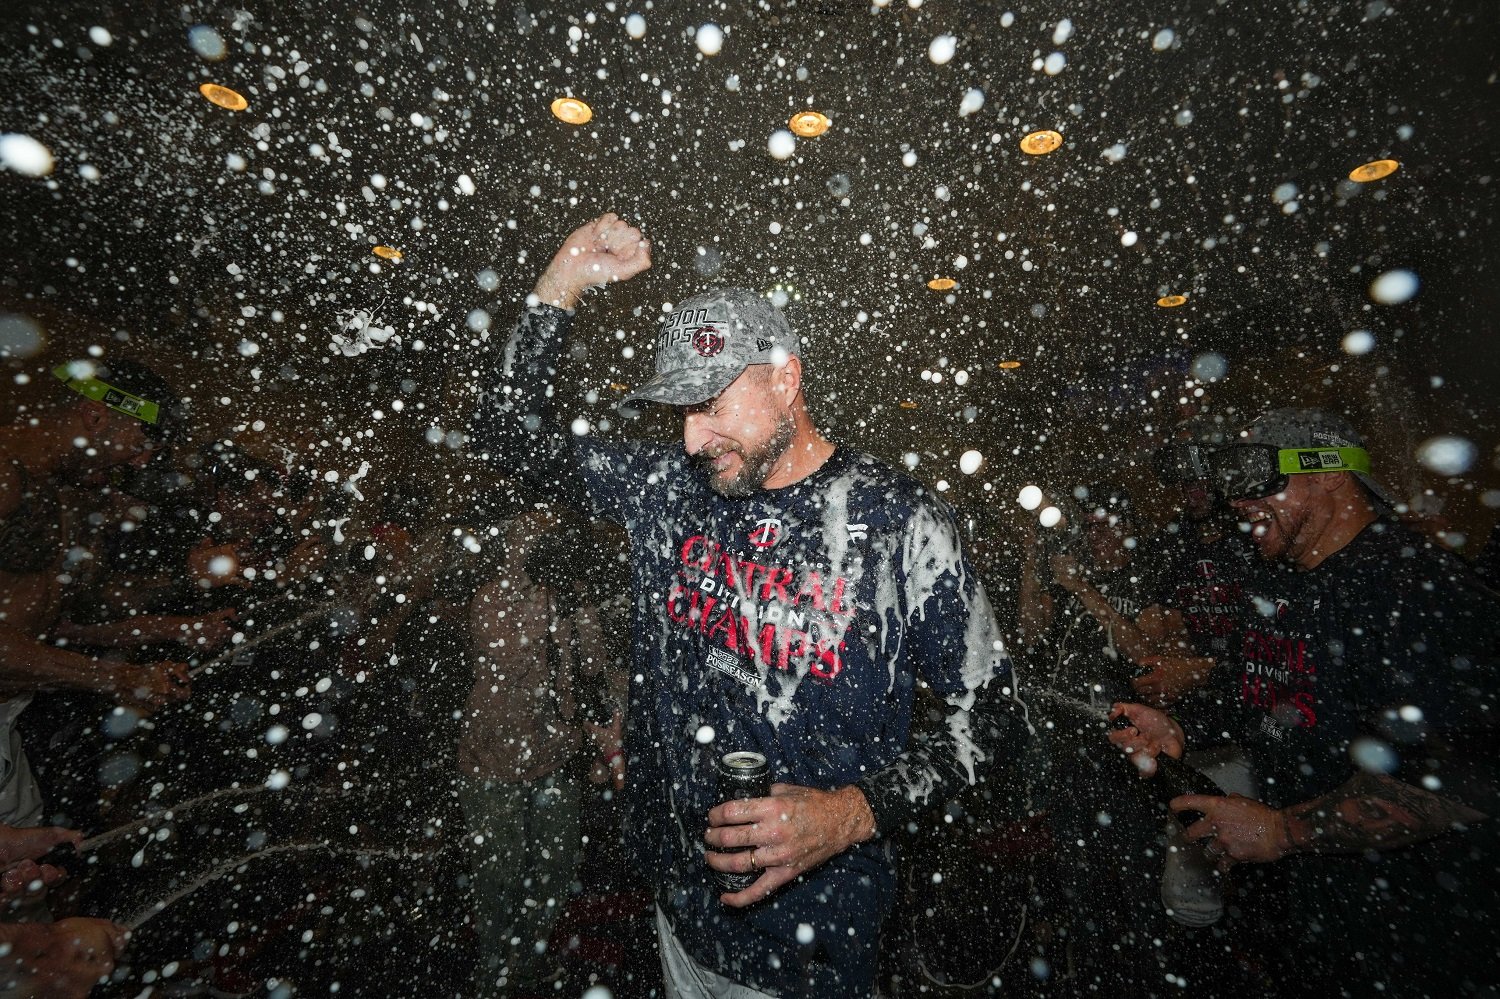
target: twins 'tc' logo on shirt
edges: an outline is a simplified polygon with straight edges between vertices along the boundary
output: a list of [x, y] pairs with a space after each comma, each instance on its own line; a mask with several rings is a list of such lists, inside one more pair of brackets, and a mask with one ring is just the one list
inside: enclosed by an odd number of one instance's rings
[[714, 326], [708, 325], [699, 328], [693, 332], [691, 341], [694, 349], [699, 355], [708, 358], [714, 357], [722, 351], [726, 343], [725, 337]]
[[757, 521], [755, 528], [749, 534], [748, 539], [754, 547], [764, 549], [773, 547], [781, 540], [782, 522], [777, 518], [765, 518]]

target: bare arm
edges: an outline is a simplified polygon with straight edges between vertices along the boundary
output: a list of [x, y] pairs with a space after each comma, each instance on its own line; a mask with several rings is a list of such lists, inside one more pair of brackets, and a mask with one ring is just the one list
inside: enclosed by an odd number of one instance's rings
[[1048, 590], [1047, 581], [1042, 577], [1039, 547], [1033, 542], [1027, 546], [1027, 555], [1023, 564], [1019, 589], [1018, 624], [1018, 636], [1023, 644], [1029, 646], [1040, 640], [1051, 626], [1055, 611], [1054, 601]]
[[230, 609], [202, 615], [143, 615], [95, 624], [82, 624], [66, 621], [60, 622], [53, 630], [53, 635], [70, 643], [115, 648], [127, 648], [178, 641], [189, 646], [202, 645], [211, 649], [222, 645], [234, 633], [230, 622], [236, 613]]
[[1324, 796], [1285, 809], [1289, 852], [1320, 853], [1355, 853], [1370, 850], [1391, 850], [1430, 839], [1465, 825], [1484, 820], [1487, 816], [1471, 807], [1387, 776], [1361, 773]]
[[1279, 809], [1240, 795], [1181, 795], [1168, 803], [1175, 812], [1194, 811], [1203, 816], [1184, 830], [1187, 839], [1204, 841], [1209, 853], [1218, 858], [1219, 869], [1225, 870], [1237, 863], [1270, 863], [1296, 853], [1341, 854], [1393, 850], [1428, 840], [1486, 818], [1484, 814], [1463, 804], [1382, 775], [1358, 774], [1336, 789], [1310, 801]]
[[11, 693], [40, 690], [77, 690], [102, 692], [149, 704], [163, 703], [187, 696], [186, 667], [178, 662], [138, 665], [97, 659], [47, 645], [5, 623], [0, 623], [0, 691]]

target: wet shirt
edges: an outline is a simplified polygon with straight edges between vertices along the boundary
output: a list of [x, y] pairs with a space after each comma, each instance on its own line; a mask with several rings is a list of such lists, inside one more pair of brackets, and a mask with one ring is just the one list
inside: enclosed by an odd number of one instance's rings
[[1247, 589], [1255, 589], [1259, 576], [1277, 571], [1266, 565], [1247, 536], [1235, 531], [1208, 543], [1200, 541], [1192, 525], [1183, 525], [1161, 550], [1159, 602], [1165, 607], [1179, 612], [1196, 654], [1219, 658], [1238, 646]]
[[1482, 737], [1491, 728], [1496, 663], [1500, 650], [1500, 604], [1460, 560], [1398, 524], [1377, 520], [1312, 572], [1267, 574], [1247, 590], [1238, 649], [1226, 657], [1233, 730], [1252, 753], [1268, 801], [1282, 807], [1327, 792], [1352, 776], [1355, 760], [1396, 765], [1403, 755], [1415, 760], [1428, 743]]
[[[1315, 798], [1342, 785], [1362, 769], [1441, 793], [1496, 817], [1495, 754], [1496, 664], [1500, 659], [1500, 604], [1461, 561], [1394, 522], [1376, 521], [1312, 572], [1274, 574], [1248, 590], [1239, 649], [1228, 657], [1221, 687], [1225, 712], [1218, 723], [1247, 750], [1265, 802], [1280, 808]], [[1298, 854], [1256, 872], [1266, 880], [1267, 911], [1296, 914], [1286, 928], [1307, 976], [1325, 973], [1346, 984], [1393, 980], [1403, 974], [1464, 974], [1462, 966], [1428, 967], [1433, 947], [1459, 947], [1493, 955], [1500, 938], [1488, 901], [1496, 873], [1496, 820], [1492, 819], [1397, 850], [1348, 855]]]
[[[960, 548], [956, 523], [944, 505], [916, 482], [841, 446], [817, 472], [782, 490], [761, 490], [748, 498], [726, 499], [685, 463], [681, 449], [552, 434], [509, 440], [509, 454], [495, 454], [508, 469], [519, 466], [626, 528], [630, 538], [634, 615], [627, 757], [627, 831], [677, 935], [701, 964], [771, 994], [872, 995], [879, 926], [895, 895], [893, 855], [884, 836], [846, 851], [768, 898], [742, 911], [719, 903], [702, 851], [707, 812], [721, 800], [715, 762], [725, 752], [754, 749], [768, 757], [772, 779], [827, 790], [858, 782], [886, 834], [973, 781], [978, 767], [1014, 755], [1022, 724], [1010, 713], [1009, 666], [989, 601]], [[505, 426], [544, 428], [550, 419], [526, 418], [544, 394], [545, 365], [557, 356], [567, 317], [552, 308], [526, 312], [507, 352], [507, 386], [491, 393], [475, 433], [507, 448]], [[947, 703], [947, 717], [926, 737], [912, 733], [912, 704], [919, 678]]]

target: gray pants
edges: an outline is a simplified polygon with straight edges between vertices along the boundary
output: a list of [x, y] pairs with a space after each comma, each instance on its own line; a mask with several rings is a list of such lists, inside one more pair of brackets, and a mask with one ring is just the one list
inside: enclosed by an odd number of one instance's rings
[[774, 999], [769, 995], [732, 981], [699, 965], [685, 950], [675, 936], [669, 922], [659, 905], [656, 912], [660, 959], [665, 986], [665, 999]]
[[546, 953], [548, 937], [567, 900], [582, 854], [579, 816], [581, 793], [579, 782], [560, 772], [534, 781], [511, 783], [467, 779], [460, 782], [458, 793], [468, 829], [464, 844], [472, 874], [480, 957], [475, 976], [476, 996], [505, 995], [540, 984], [557, 965]]

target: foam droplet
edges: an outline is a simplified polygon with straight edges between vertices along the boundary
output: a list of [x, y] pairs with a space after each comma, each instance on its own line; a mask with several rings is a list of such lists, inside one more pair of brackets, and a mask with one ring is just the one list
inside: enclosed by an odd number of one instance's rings
[[724, 39], [723, 31], [717, 24], [708, 23], [698, 28], [694, 38], [700, 52], [706, 56], [715, 56], [721, 52]]
[[1450, 435], [1440, 435], [1429, 438], [1416, 448], [1416, 457], [1423, 466], [1441, 475], [1450, 476], [1462, 475], [1472, 467], [1477, 455], [1477, 447], [1466, 438]]
[[1369, 294], [1377, 303], [1385, 305], [1395, 305], [1404, 303], [1414, 297], [1420, 287], [1420, 281], [1414, 272], [1404, 269], [1396, 269], [1383, 273], [1370, 285]]
[[957, 39], [952, 35], [945, 34], [934, 37], [929, 46], [928, 54], [930, 61], [936, 65], [944, 65], [952, 60], [956, 52]]
[[41, 177], [52, 173], [54, 161], [52, 154], [42, 143], [27, 135], [16, 133], [0, 134], [0, 165], [24, 176]]

